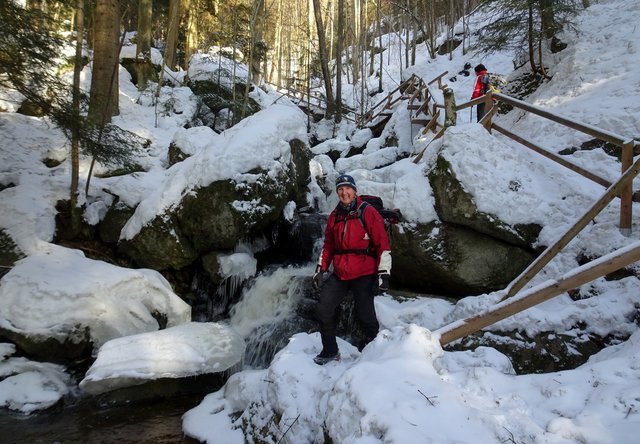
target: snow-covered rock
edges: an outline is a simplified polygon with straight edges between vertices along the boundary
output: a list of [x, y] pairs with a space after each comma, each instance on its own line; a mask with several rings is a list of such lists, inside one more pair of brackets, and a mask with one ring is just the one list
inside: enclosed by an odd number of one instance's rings
[[245, 350], [244, 340], [229, 327], [221, 323], [197, 323], [193, 322], [155, 332], [151, 332], [114, 339], [100, 347], [97, 358], [79, 385], [85, 392], [95, 395], [123, 388], [145, 384], [147, 382], [166, 378], [177, 379], [209, 374], [218, 374], [232, 369], [242, 362]]

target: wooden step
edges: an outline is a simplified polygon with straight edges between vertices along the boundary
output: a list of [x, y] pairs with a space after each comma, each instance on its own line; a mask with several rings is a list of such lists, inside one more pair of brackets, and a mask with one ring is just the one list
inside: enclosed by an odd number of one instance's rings
[[413, 124], [417, 124], [424, 125], [428, 124], [431, 120], [432, 119], [412, 119], [411, 122]]

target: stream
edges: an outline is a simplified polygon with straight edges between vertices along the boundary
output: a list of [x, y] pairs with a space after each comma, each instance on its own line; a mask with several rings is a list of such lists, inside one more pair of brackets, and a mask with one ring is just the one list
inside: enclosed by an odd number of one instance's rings
[[[208, 393], [190, 395], [159, 402], [140, 402], [135, 404], [113, 407], [99, 407], [92, 397], [67, 397], [62, 406], [27, 415], [0, 408], [0, 444], [25, 444], [40, 443], [53, 444], [92, 443], [115, 444], [151, 444], [198, 443], [195, 439], [183, 436], [182, 425], [182, 415], [199, 404]], [[246, 368], [265, 368], [278, 350], [285, 346], [290, 336], [301, 331], [306, 331], [315, 324], [301, 318], [298, 313], [305, 304], [304, 294], [308, 292], [308, 277], [311, 272], [311, 267], [276, 267], [253, 279], [233, 306], [228, 321], [245, 339], [247, 346], [244, 362]], [[219, 317], [223, 310], [219, 302], [226, 302], [234, 297], [230, 294], [220, 294], [207, 289], [199, 295], [209, 300], [201, 300], [204, 309], [194, 309], [194, 321], [206, 322]], [[241, 286], [236, 281], [225, 289], [231, 293], [239, 292]]]
[[91, 444], [97, 443], [106, 444], [173, 444], [180, 443], [193, 444], [199, 441], [183, 436], [181, 417], [185, 412], [199, 404], [205, 395], [173, 398], [169, 401], [112, 408], [99, 408], [89, 401], [79, 401], [75, 405], [54, 411], [43, 412], [26, 415], [12, 412], [4, 409], [0, 411], [0, 442], [4, 444], [70, 444], [74, 443]]

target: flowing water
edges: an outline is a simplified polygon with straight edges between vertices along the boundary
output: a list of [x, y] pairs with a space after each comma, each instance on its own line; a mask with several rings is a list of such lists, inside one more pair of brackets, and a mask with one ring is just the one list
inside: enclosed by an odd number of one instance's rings
[[4, 410], [0, 412], [0, 442], [4, 444], [33, 444], [37, 443], [50, 444], [99, 444], [123, 443], [150, 444], [198, 443], [197, 441], [183, 436], [181, 416], [188, 410], [196, 406], [204, 396], [192, 397], [176, 398], [166, 402], [102, 409], [86, 401], [82, 401], [71, 407], [66, 407], [58, 411], [44, 412], [28, 415], [17, 414]]
[[[196, 443], [193, 439], [183, 436], [181, 418], [184, 413], [199, 404], [206, 394], [195, 396], [187, 396], [167, 401], [99, 409], [91, 399], [72, 399], [66, 406], [50, 411], [25, 415], [0, 409], [0, 444], [60, 443], [147, 444]], [[297, 332], [308, 331], [316, 324], [310, 320], [310, 301], [303, 296], [309, 291], [309, 277], [312, 272], [312, 266], [276, 268], [257, 277], [242, 293], [242, 298], [232, 307], [228, 321], [245, 339], [247, 346], [245, 366], [253, 368], [265, 368], [276, 352], [286, 345], [288, 338]], [[202, 321], [220, 317], [222, 310], [219, 302], [208, 301], [196, 320]], [[227, 289], [235, 293], [238, 289], [238, 282], [230, 282]], [[233, 298], [231, 294], [217, 295], [217, 301]]]

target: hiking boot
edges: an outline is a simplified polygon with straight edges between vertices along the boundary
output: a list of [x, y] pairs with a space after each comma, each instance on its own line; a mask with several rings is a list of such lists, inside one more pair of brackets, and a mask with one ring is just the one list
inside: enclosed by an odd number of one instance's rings
[[332, 361], [340, 361], [340, 356], [339, 352], [332, 355], [326, 355], [322, 353], [319, 354], [313, 359], [316, 364], [320, 365], [324, 365]]

